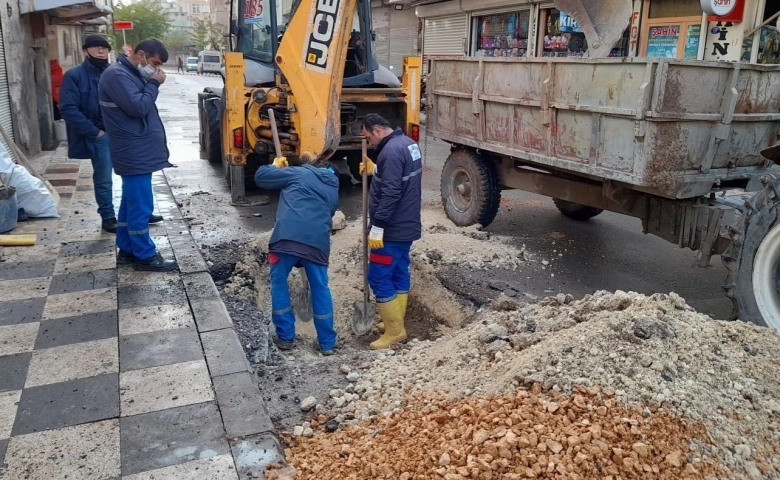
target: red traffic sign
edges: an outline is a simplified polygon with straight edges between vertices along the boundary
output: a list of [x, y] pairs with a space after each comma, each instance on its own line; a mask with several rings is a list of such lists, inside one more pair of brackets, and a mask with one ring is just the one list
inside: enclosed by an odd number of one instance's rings
[[133, 28], [133, 22], [131, 21], [114, 21], [113, 26], [115, 31], [116, 30], [132, 30]]

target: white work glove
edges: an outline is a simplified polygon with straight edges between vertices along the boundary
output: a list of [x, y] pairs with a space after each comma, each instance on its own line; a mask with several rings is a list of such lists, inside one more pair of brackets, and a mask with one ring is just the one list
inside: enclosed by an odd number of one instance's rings
[[284, 168], [289, 166], [288, 162], [286, 157], [282, 156], [280, 157], [276, 157], [273, 162], [273, 166], [277, 167], [278, 168]]
[[376, 226], [372, 226], [369, 233], [368, 242], [369, 248], [373, 250], [383, 248], [383, 239], [384, 229]]

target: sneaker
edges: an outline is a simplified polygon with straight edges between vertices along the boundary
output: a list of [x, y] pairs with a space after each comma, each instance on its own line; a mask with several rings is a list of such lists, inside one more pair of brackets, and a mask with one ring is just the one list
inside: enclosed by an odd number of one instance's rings
[[107, 218], [109, 219], [104, 219], [102, 222], [102, 229], [107, 232], [110, 233], [116, 233], [117, 227], [117, 222], [116, 218]]
[[173, 260], [165, 260], [159, 252], [152, 257], [145, 259], [141, 259], [135, 258], [134, 265], [135, 270], [143, 271], [162, 272], [166, 272], [176, 270], [178, 266], [177, 262]]
[[287, 341], [280, 339], [274, 332], [271, 336], [273, 342], [279, 350], [286, 351], [292, 350], [294, 346], [294, 340]]
[[161, 222], [165, 219], [162, 216], [158, 215], [151, 215], [148, 222], [150, 224], [156, 224]]
[[136, 258], [133, 253], [126, 252], [120, 249], [118, 251], [116, 260], [118, 265], [122, 265], [131, 264], [135, 262]]

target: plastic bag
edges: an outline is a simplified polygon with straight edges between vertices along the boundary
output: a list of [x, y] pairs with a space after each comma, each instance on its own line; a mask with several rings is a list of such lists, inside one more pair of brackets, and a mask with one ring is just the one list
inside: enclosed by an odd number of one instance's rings
[[15, 164], [5, 145], [0, 141], [0, 174], [6, 184], [16, 188], [18, 208], [23, 208], [29, 217], [42, 218], [59, 218], [57, 207], [51, 194], [42, 181], [29, 173], [23, 166]]

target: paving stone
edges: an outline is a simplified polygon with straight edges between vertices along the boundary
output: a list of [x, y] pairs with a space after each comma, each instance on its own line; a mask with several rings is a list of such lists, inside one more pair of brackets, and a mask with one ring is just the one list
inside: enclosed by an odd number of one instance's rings
[[121, 443], [122, 475], [129, 475], [229, 453], [229, 446], [225, 438], [219, 411], [214, 403], [210, 402], [174, 408], [121, 418]]
[[262, 400], [261, 394], [250, 373], [248, 371], [213, 378], [214, 385], [220, 410], [228, 437], [241, 437], [268, 432], [273, 432], [273, 424]]
[[179, 279], [164, 283], [149, 285], [136, 285], [119, 288], [118, 303], [120, 309], [129, 308], [171, 304], [176, 305], [187, 303], [186, 295]]
[[265, 472], [267, 466], [271, 464], [287, 465], [283, 455], [283, 449], [274, 434], [266, 433], [246, 438], [239, 441], [231, 441], [231, 450], [239, 476], [240, 480], [251, 480], [255, 478], [252, 474], [258, 472]]
[[79, 192], [91, 192], [95, 189], [93, 184], [80, 184], [76, 186], [76, 191]]
[[190, 362], [154, 367], [120, 373], [120, 382], [121, 416], [128, 416], [211, 401], [215, 398], [211, 381], [205, 361], [200, 360]]
[[0, 297], [4, 302], [44, 297], [48, 294], [49, 286], [52, 277], [43, 277], [37, 278], [23, 279], [0, 281]]
[[181, 235], [170, 238], [170, 242], [179, 265], [180, 272], [185, 274], [189, 273], [208, 272], [208, 267], [205, 262], [197, 245], [190, 235]]
[[116, 266], [116, 260], [114, 252], [91, 255], [84, 255], [64, 257], [61, 256], [57, 261], [54, 273], [58, 275], [85, 272], [92, 272], [98, 270], [114, 269]]
[[117, 338], [111, 338], [100, 340], [92, 341], [33, 351], [25, 388], [62, 382], [104, 374], [118, 372], [119, 366], [117, 344]]
[[17, 407], [22, 391], [19, 390], [0, 393], [0, 439], [5, 439], [10, 437], [17, 411]]
[[181, 276], [187, 293], [196, 323], [200, 332], [222, 329], [232, 327], [232, 321], [222, 300], [210, 274], [206, 273], [194, 273]]
[[48, 320], [108, 311], [115, 311], [117, 307], [117, 296], [116, 289], [112, 288], [100, 289], [48, 296], [46, 300], [43, 316], [43, 320]]
[[99, 270], [88, 272], [66, 274], [64, 275], [55, 275], [52, 279], [48, 294], [52, 295], [108, 288], [115, 288], [117, 285], [117, 273], [115, 269], [109, 270]]
[[149, 307], [144, 307], [123, 309], [119, 310], [119, 335], [124, 336], [163, 330], [172, 330], [184, 328], [196, 328], [194, 320], [189, 305], [161, 305]]
[[118, 374], [114, 373], [25, 389], [22, 393], [13, 427], [14, 436], [118, 417], [119, 413]]
[[36, 245], [27, 247], [17, 247], [13, 248], [7, 247], [3, 248], [1, 257], [4, 263], [16, 263], [33, 261], [38, 262], [50, 261], [53, 263], [58, 257], [61, 246], [58, 237], [53, 244], [42, 244], [42, 241], [48, 239], [47, 235], [56, 235], [56, 232], [50, 232], [38, 235], [38, 241]]
[[143, 472], [123, 477], [123, 480], [189, 480], [200, 479], [239, 480], [232, 457], [229, 453], [221, 455], [162, 468]]
[[74, 178], [70, 179], [61, 179], [51, 178], [53, 179], [48, 179], [51, 184], [51, 185], [57, 187], [74, 186], [76, 185], [77, 179]]
[[43, 349], [84, 342], [117, 337], [117, 311], [107, 311], [46, 321], [41, 324], [35, 346], [36, 349]]
[[7, 448], [9, 441], [9, 439], [2, 439], [4, 440], [0, 440], [0, 474], [3, 474], [5, 470], [4, 466], [4, 460]]
[[14, 280], [44, 277], [50, 277], [54, 272], [55, 264], [47, 259], [43, 261], [27, 261], [23, 262], [7, 261], [0, 263], [0, 281], [7, 280]]
[[197, 331], [193, 328], [157, 331], [120, 337], [120, 368], [122, 372], [146, 368], [198, 360], [202, 359], [203, 353]]
[[46, 297], [35, 298], [5, 302], [0, 302], [0, 312], [3, 312], [0, 316], [0, 326], [21, 324], [26, 323], [37, 322], [41, 320], [46, 301]]
[[60, 257], [66, 257], [88, 255], [94, 255], [110, 253], [115, 253], [116, 244], [114, 239], [109, 238], [105, 239], [67, 243], [61, 246]]
[[12, 355], [32, 351], [39, 326], [37, 321], [32, 323], [25, 323], [17, 325], [0, 326], [0, 356]]
[[31, 352], [13, 354], [0, 357], [0, 372], [3, 372], [0, 376], [0, 392], [12, 390], [21, 390], [24, 386], [29, 365], [32, 354]]
[[242, 347], [235, 332], [232, 328], [201, 333], [201, 338], [210, 372], [213, 377], [235, 373], [249, 370], [249, 365], [247, 361]]
[[156, 272], [136, 271], [132, 268], [118, 269], [118, 277], [120, 290], [124, 290], [127, 286], [138, 286], [149, 285], [176, 284], [181, 285], [181, 280], [178, 272]]
[[14, 437], [9, 442], [5, 457], [6, 469], [5, 474], [8, 479], [76, 479], [83, 480], [117, 478], [120, 474], [119, 420], [107, 420], [100, 422], [96, 422]]

